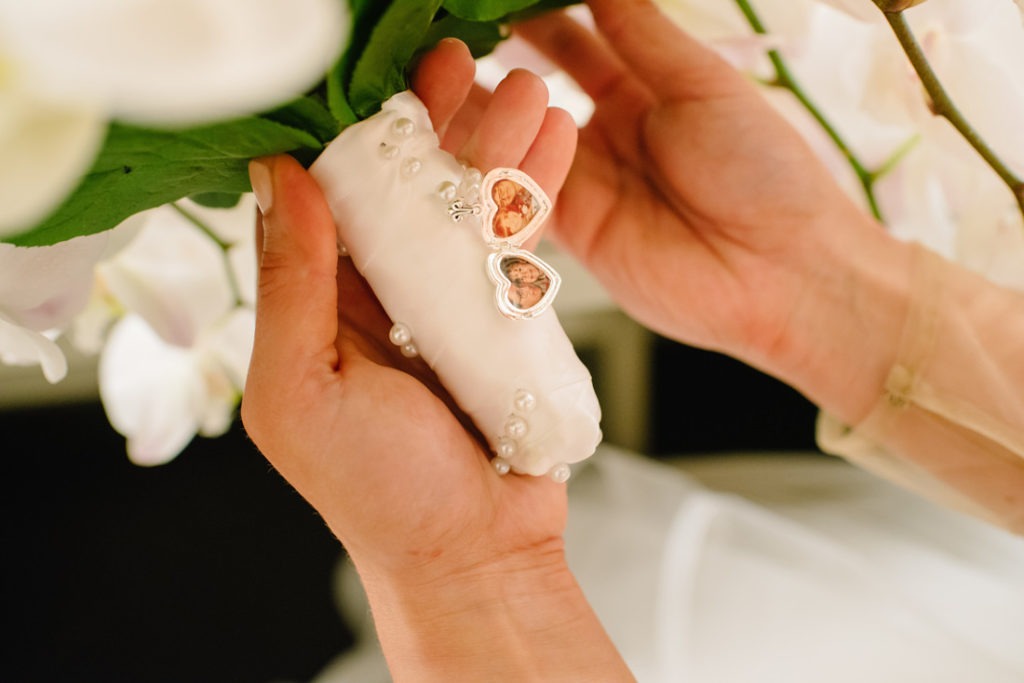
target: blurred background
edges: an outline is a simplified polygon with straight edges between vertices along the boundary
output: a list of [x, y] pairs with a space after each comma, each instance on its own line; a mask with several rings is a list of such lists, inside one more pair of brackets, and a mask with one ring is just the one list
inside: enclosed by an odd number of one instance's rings
[[[48, 386], [37, 368], [0, 367], [0, 416], [6, 483], [2, 504], [4, 653], [0, 679], [13, 682], [100, 681], [170, 682], [303, 681], [311, 679], [330, 659], [351, 644], [353, 636], [335, 608], [331, 579], [344, 552], [316, 514], [267, 464], [237, 423], [222, 439], [198, 439], [171, 463], [149, 469], [129, 463], [122, 438], [109, 426], [97, 396], [95, 361], [68, 353], [72, 359], [68, 380]], [[566, 278], [556, 308], [582, 359], [591, 369], [603, 405], [606, 441], [655, 457], [716, 455], [726, 459], [733, 451], [813, 451], [815, 408], [791, 388], [724, 356], [683, 346], [651, 334], [627, 319], [586, 275], [556, 253], [543, 254]]]

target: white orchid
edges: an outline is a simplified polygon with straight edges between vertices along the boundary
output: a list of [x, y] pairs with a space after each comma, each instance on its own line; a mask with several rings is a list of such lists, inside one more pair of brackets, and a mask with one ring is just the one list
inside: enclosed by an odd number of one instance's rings
[[111, 327], [101, 355], [99, 373], [100, 395], [112, 425], [128, 439], [129, 458], [140, 464], [160, 464], [176, 456], [198, 432], [211, 437], [227, 430], [242, 390], [252, 344], [255, 262], [253, 230], [256, 203], [249, 194], [234, 209], [205, 209], [187, 201], [145, 212], [145, 226], [128, 246], [96, 268], [97, 296], [85, 315], [91, 334], [83, 336], [89, 346], [95, 343], [96, 331], [105, 327], [105, 319], [121, 315]]
[[118, 250], [130, 236], [139, 222], [133, 218], [120, 228], [96, 235], [76, 238], [50, 247], [20, 247], [0, 243], [0, 361], [7, 364], [26, 365], [40, 365], [47, 380], [56, 383], [66, 375], [67, 364], [63, 353], [54, 340], [70, 323], [87, 302], [92, 282], [94, 265]]
[[0, 237], [20, 233], [46, 216], [74, 187], [91, 164], [110, 119], [153, 125], [183, 125], [218, 120], [271, 108], [301, 94], [323, 77], [344, 46], [348, 25], [340, 0], [114, 0], [0, 0]]

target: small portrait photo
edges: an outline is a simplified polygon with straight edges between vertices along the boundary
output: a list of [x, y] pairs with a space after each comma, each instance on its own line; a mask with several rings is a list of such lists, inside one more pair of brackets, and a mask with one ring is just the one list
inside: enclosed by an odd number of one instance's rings
[[504, 178], [495, 182], [491, 190], [491, 196], [497, 208], [492, 227], [495, 236], [501, 238], [511, 237], [525, 228], [531, 221], [537, 213], [537, 205], [534, 196], [523, 186], [510, 179]]
[[526, 310], [536, 305], [545, 295], [550, 287], [550, 280], [540, 267], [526, 259], [519, 256], [508, 256], [501, 259], [500, 264], [500, 269], [511, 285], [507, 294], [508, 301], [512, 306], [520, 310]]

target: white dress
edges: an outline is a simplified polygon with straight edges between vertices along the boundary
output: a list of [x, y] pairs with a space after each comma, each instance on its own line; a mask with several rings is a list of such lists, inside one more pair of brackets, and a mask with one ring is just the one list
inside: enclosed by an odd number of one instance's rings
[[[1024, 681], [1024, 539], [970, 517], [935, 505], [839, 460], [816, 454], [753, 454], [660, 462], [604, 446], [570, 482], [570, 519], [566, 537], [569, 563], [614, 642], [641, 683], [963, 683], [967, 681], [1007, 683]], [[338, 657], [316, 679], [316, 683], [376, 683], [390, 680], [354, 573], [342, 562], [337, 585], [342, 612], [361, 635], [359, 647]]]

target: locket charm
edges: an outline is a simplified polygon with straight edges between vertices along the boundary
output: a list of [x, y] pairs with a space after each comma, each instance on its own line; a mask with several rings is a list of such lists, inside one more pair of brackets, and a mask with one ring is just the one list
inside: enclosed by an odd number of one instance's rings
[[529, 239], [541, 226], [551, 211], [551, 202], [542, 189], [527, 175], [518, 169], [506, 168], [494, 168], [482, 178], [480, 190], [483, 206], [482, 232], [484, 240], [494, 248], [519, 247]]
[[462, 196], [455, 197], [455, 185], [449, 182], [439, 189], [439, 194], [448, 201], [448, 214], [456, 224], [468, 218], [480, 216], [481, 237], [494, 252], [488, 256], [487, 268], [489, 276], [496, 286], [495, 300], [499, 311], [507, 317], [518, 320], [536, 317], [549, 308], [561, 284], [561, 278], [553, 268], [538, 257], [520, 247], [538, 231], [550, 213], [553, 203], [534, 180], [517, 168], [494, 168], [481, 178], [478, 171], [470, 169], [476, 176], [471, 182], [464, 181], [465, 189]]
[[492, 280], [496, 285], [496, 304], [500, 312], [509, 318], [518, 319], [528, 319], [543, 313], [553, 302], [561, 283], [561, 278], [555, 270], [541, 259], [530, 252], [518, 249], [504, 249], [491, 254], [488, 258], [488, 272]]

